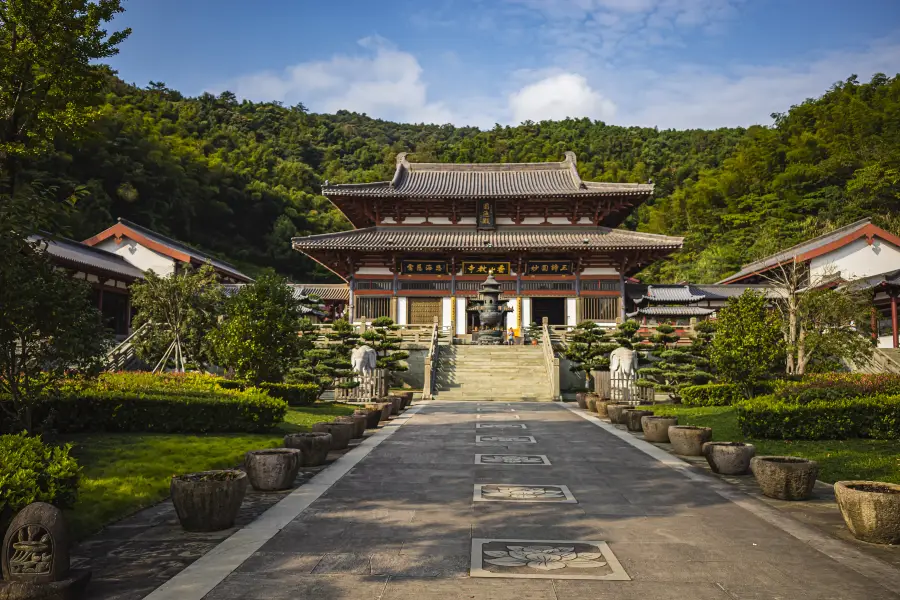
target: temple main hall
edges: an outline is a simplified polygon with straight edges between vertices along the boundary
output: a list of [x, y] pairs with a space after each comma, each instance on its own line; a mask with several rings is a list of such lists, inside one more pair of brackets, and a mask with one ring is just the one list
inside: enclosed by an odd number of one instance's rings
[[618, 228], [631, 212], [653, 195], [652, 183], [585, 182], [578, 173], [576, 154], [567, 151], [562, 162], [470, 164], [412, 162], [405, 152], [397, 156], [395, 173], [391, 181], [334, 185], [326, 182], [322, 192], [348, 219], [356, 229], [293, 239], [293, 247], [329, 269], [350, 285], [349, 316], [358, 321], [387, 315], [400, 324], [431, 324], [435, 320], [457, 336], [469, 335], [478, 324], [465, 309], [490, 271], [494, 274], [513, 310], [506, 324], [518, 332], [546, 317], [551, 325], [574, 325], [585, 319], [610, 324], [626, 317], [626, 279], [648, 264], [682, 248], [682, 238], [637, 232]]

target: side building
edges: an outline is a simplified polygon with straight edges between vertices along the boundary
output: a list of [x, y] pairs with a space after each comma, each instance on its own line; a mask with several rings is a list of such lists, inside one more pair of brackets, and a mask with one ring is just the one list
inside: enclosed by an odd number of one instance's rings
[[648, 264], [682, 248], [682, 238], [635, 232], [617, 228], [635, 208], [652, 196], [653, 185], [587, 182], [578, 175], [575, 153], [567, 152], [562, 162], [482, 164], [414, 163], [403, 152], [397, 157], [395, 174], [390, 181], [360, 184], [324, 185], [323, 192], [357, 229], [349, 231], [294, 238], [293, 247], [324, 266], [349, 283], [349, 316], [356, 321], [388, 316], [400, 324], [430, 324], [435, 320], [457, 336], [467, 336], [475, 328], [474, 316], [467, 316], [466, 305], [490, 271], [500, 283], [514, 310], [507, 325], [518, 331], [546, 317], [551, 325], [574, 325], [585, 318], [612, 325], [626, 314], [625, 278]]

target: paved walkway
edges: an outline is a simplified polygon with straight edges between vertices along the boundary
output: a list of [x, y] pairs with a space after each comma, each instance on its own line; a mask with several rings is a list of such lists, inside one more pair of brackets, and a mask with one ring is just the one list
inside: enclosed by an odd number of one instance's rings
[[280, 600], [297, 598], [370, 600], [427, 599], [563, 600], [568, 599], [775, 599], [806, 600], [899, 598], [884, 586], [820, 552], [721, 496], [701, 481], [692, 480], [603, 429], [556, 404], [520, 403], [431, 403], [393, 433], [211, 591], [206, 599]]

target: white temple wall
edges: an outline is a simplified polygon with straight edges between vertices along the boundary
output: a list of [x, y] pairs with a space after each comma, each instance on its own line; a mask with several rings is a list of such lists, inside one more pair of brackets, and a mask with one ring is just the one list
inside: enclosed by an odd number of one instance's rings
[[122, 243], [117, 243], [113, 236], [97, 244], [95, 247], [119, 255], [131, 264], [145, 272], [151, 270], [159, 276], [165, 277], [175, 273], [175, 261], [171, 258], [156, 252], [131, 239], [123, 238]]
[[853, 280], [872, 276], [900, 269], [900, 248], [886, 241], [876, 237], [871, 245], [864, 239], [859, 239], [833, 251], [810, 260], [810, 273], [813, 281], [831, 275], [839, 274], [844, 280]]

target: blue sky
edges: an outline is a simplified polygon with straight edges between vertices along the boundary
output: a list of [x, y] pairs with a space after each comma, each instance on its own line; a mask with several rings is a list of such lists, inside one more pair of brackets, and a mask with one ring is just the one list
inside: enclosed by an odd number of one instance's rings
[[770, 114], [822, 93], [833, 83], [855, 73], [865, 81], [875, 72], [900, 73], [900, 0], [520, 0], [362, 0], [323, 2], [298, 0], [125, 0], [126, 11], [113, 25], [128, 25], [135, 31], [111, 62], [124, 80], [142, 85], [154, 79], [190, 95], [231, 90], [243, 98], [304, 104], [315, 112], [332, 112], [342, 108], [396, 121], [488, 126], [532, 120], [587, 117], [615, 124], [686, 128], [769, 124]]

